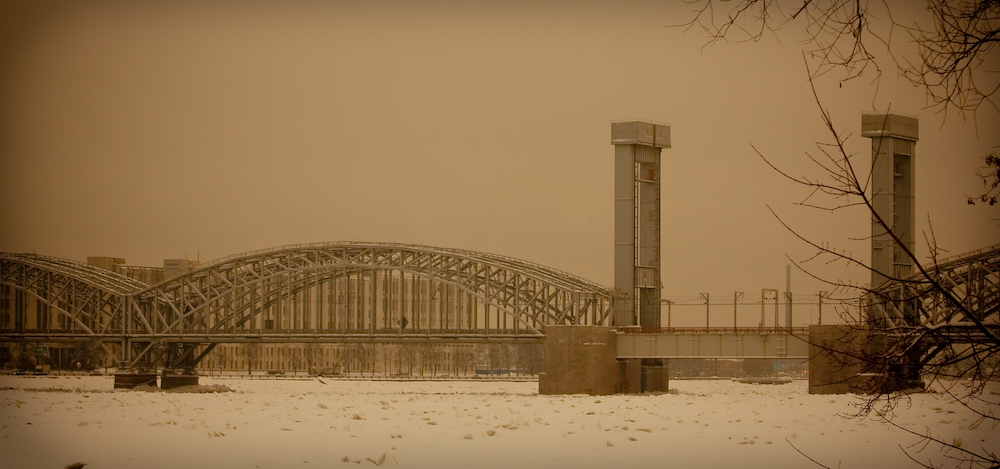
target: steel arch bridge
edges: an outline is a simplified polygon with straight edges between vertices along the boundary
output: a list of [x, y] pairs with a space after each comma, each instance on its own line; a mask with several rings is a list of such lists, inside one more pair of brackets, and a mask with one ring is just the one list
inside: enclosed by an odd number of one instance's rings
[[[929, 276], [918, 273], [887, 283], [873, 291], [868, 306], [870, 316], [887, 331], [908, 336], [911, 340], [911, 349], [921, 350], [921, 363], [926, 364], [945, 348], [953, 344], [985, 345], [988, 350], [1000, 343], [1000, 244], [942, 260], [928, 271]], [[940, 288], [935, 287], [931, 280], [935, 281]], [[955, 300], [962, 304], [956, 306]]]
[[[609, 288], [551, 268], [518, 259], [480, 252], [404, 244], [342, 242], [285, 246], [222, 258], [152, 286], [116, 273], [74, 261], [30, 254], [0, 254], [0, 305], [16, 304], [5, 308], [0, 341], [71, 342], [90, 341], [100, 344], [127, 367], [151, 360], [150, 353], [166, 354], [174, 362], [191, 361], [198, 347], [204, 346], [195, 364], [217, 344], [238, 342], [453, 341], [512, 341], [542, 339], [547, 325], [608, 325], [614, 292]], [[31, 298], [37, 302], [35, 317], [27, 317], [23, 303]]]

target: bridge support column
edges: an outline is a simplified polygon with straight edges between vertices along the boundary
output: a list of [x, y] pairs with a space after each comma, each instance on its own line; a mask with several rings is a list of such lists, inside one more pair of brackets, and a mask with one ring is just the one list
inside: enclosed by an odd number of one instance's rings
[[643, 372], [641, 359], [619, 359], [620, 381], [620, 392], [624, 394], [637, 394], [642, 392], [642, 376]]
[[669, 370], [666, 359], [645, 359], [627, 358], [618, 360], [620, 367], [620, 392], [626, 394], [634, 394], [654, 392], [665, 392], [669, 390]]
[[641, 381], [640, 386], [641, 392], [665, 392], [669, 390], [669, 368], [665, 359], [645, 359], [641, 361]]

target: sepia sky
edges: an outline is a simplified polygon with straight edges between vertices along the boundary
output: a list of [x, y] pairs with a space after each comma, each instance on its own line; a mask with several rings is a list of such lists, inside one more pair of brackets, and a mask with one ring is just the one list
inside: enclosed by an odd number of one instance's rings
[[[756, 42], [730, 42], [706, 47], [702, 31], [667, 27], [691, 20], [693, 6], [681, 1], [318, 2], [3, 2], [0, 12], [0, 252], [34, 252], [83, 261], [89, 256], [115, 256], [135, 265], [161, 265], [164, 258], [210, 259], [287, 244], [333, 241], [402, 242], [485, 251], [530, 260], [611, 285], [613, 272], [613, 148], [609, 139], [612, 120], [649, 120], [672, 125], [673, 148], [663, 151], [663, 280], [665, 298], [784, 288], [786, 254], [798, 262], [812, 252], [776, 221], [768, 206], [809, 237], [868, 259], [869, 215], [862, 211], [830, 213], [794, 206], [807, 194], [767, 167], [750, 145], [797, 176], [811, 172], [804, 152], [816, 153], [816, 141], [829, 141], [814, 102], [796, 29]], [[928, 109], [924, 94], [887, 68], [877, 83], [872, 74], [839, 85], [833, 73], [817, 81], [817, 91], [848, 140], [848, 150], [867, 160], [871, 141], [860, 136], [861, 113], [890, 110], [921, 119], [916, 152], [918, 229], [926, 233], [930, 219], [938, 243], [953, 255], [1000, 242], [1000, 209], [965, 204], [983, 184], [974, 173], [1000, 136], [996, 112], [964, 117]], [[866, 281], [865, 272], [814, 262], [806, 265], [832, 280]], [[830, 289], [796, 271], [792, 285], [797, 294]], [[919, 19], [921, 11], [899, 5], [893, 13]]]

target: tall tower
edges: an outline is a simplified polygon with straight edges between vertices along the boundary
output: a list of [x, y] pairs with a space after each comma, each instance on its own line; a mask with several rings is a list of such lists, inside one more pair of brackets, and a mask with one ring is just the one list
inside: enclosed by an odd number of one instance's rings
[[660, 273], [660, 182], [661, 178], [660, 153], [663, 148], [670, 148], [670, 127], [646, 122], [623, 122], [612, 124], [612, 143], [615, 147], [615, 286], [621, 296], [615, 301], [612, 326], [638, 325], [645, 327], [660, 327], [660, 296], [661, 292]]
[[[903, 251], [904, 247], [913, 253], [915, 244], [915, 145], [918, 138], [918, 120], [893, 114], [862, 114], [862, 136], [872, 139], [872, 187], [871, 200], [874, 210], [872, 221], [872, 271], [870, 288], [877, 288], [892, 278], [903, 278], [914, 272], [914, 261]], [[918, 318], [914, 300], [907, 295], [905, 284], [883, 296], [868, 295], [870, 319], [900, 325], [916, 325]], [[887, 386], [903, 389], [923, 386], [920, 375], [923, 345], [913, 347], [886, 370]], [[882, 220], [889, 230], [876, 221], [875, 214]], [[894, 240], [892, 234], [900, 241]]]
[[871, 288], [876, 288], [884, 283], [890, 277], [897, 278], [904, 277], [913, 272], [913, 261], [904, 253], [902, 246], [914, 252], [915, 234], [915, 206], [914, 173], [915, 144], [918, 139], [918, 119], [891, 114], [862, 114], [862, 136], [872, 139], [872, 202], [875, 212], [903, 244], [896, 243], [889, 234], [872, 216], [872, 261]]

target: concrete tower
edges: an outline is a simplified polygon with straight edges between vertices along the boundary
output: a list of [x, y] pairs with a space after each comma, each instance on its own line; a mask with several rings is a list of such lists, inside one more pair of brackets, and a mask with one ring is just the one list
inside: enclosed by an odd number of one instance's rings
[[[888, 231], [872, 217], [872, 262], [871, 288], [877, 288], [892, 278], [903, 278], [914, 272], [913, 260], [905, 253], [903, 247], [914, 253], [915, 239], [915, 145], [918, 138], [918, 120], [893, 114], [863, 114], [862, 119], [862, 136], [872, 139], [872, 188], [871, 199], [875, 214], [888, 226]], [[893, 302], [893, 308], [869, 307], [868, 314], [876, 315], [870, 319], [912, 326], [918, 322], [914, 301], [908, 299], [903, 285], [885, 297], [869, 297], [870, 302]], [[882, 386], [899, 389], [923, 387], [920, 374], [923, 347], [917, 346], [912, 348], [889, 369], [885, 378], [890, 381]], [[899, 241], [893, 240], [890, 231]]]
[[918, 120], [893, 114], [862, 114], [862, 136], [872, 139], [872, 192], [871, 199], [876, 213], [903, 244], [896, 243], [887, 231], [872, 218], [872, 262], [871, 288], [876, 288], [888, 280], [888, 276], [899, 278], [913, 273], [913, 261], [904, 253], [902, 246], [913, 252], [915, 240], [915, 207], [914, 172], [915, 144], [918, 139]]
[[663, 148], [670, 148], [670, 127], [644, 122], [623, 122], [612, 124], [612, 143], [615, 147], [615, 286], [620, 296], [614, 303], [613, 326], [639, 325], [643, 327], [660, 327], [660, 240], [660, 153]]

